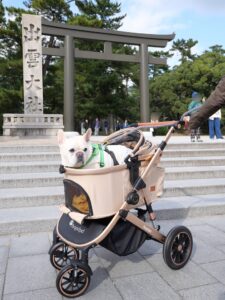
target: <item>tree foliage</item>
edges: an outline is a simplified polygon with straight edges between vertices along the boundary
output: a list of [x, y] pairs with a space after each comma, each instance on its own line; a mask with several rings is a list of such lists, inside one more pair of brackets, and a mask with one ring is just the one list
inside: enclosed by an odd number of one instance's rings
[[192, 61], [186, 61], [169, 71], [150, 80], [150, 90], [152, 102], [151, 107], [152, 111], [160, 111], [162, 117], [165, 118], [172, 119], [176, 118], [187, 110], [188, 104], [190, 101], [192, 91], [194, 90], [198, 92], [203, 96], [208, 97], [214, 89], [218, 82], [225, 73], [225, 58], [222, 46], [215, 45], [201, 55], [197, 57]]
[[98, 0], [94, 1], [84, 0], [75, 0], [76, 5], [80, 12], [80, 14], [86, 17], [95, 21], [98, 20], [101, 25], [97, 27], [99, 27], [107, 29], [113, 29], [115, 30], [122, 26], [121, 20], [122, 21], [126, 15], [118, 15], [121, 11], [121, 4], [117, 2], [113, 2], [110, 0]]
[[192, 54], [192, 48], [199, 42], [190, 38], [191, 39], [186, 40], [184, 39], [179, 39], [173, 42], [173, 44], [171, 50], [172, 51], [174, 52], [177, 51], [180, 53], [181, 57], [180, 60], [182, 64], [188, 60], [194, 60], [196, 56], [197, 55]]

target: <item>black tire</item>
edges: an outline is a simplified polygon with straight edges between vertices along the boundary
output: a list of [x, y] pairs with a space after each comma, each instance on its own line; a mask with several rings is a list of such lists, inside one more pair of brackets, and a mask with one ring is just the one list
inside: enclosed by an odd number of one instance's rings
[[188, 261], [190, 257], [192, 252], [193, 242], [192, 235], [190, 231], [187, 227], [183, 226], [178, 226], [171, 229], [166, 238], [165, 242], [163, 246], [163, 257], [166, 264], [172, 269], [173, 269], [177, 270], [183, 268]]
[[90, 283], [90, 276], [85, 269], [84, 269], [80, 266], [76, 266], [68, 265], [63, 268], [58, 274], [56, 280], [56, 285], [57, 289], [61, 295], [66, 296], [64, 297], [72, 298], [80, 296], [86, 291]]
[[60, 242], [54, 245], [53, 245], [50, 251], [50, 261], [53, 267], [59, 270], [60, 270], [67, 265], [70, 264], [71, 260], [76, 260], [77, 258], [78, 260], [79, 254], [78, 250], [68, 245], [63, 242]]

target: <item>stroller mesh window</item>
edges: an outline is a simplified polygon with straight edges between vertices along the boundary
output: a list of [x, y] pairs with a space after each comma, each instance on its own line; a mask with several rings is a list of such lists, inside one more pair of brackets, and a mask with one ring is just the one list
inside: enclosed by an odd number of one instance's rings
[[91, 216], [93, 214], [90, 199], [88, 195], [84, 189], [78, 184], [70, 180], [64, 179], [63, 184], [64, 182], [65, 198], [66, 206], [72, 211], [74, 211]]

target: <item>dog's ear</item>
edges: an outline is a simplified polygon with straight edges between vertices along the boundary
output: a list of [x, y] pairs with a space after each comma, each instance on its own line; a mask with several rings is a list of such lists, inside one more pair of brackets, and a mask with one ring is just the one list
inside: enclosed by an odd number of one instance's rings
[[58, 144], [61, 145], [64, 143], [65, 138], [64, 131], [61, 129], [59, 129], [57, 133]]
[[88, 128], [88, 129], [84, 135], [84, 138], [86, 142], [89, 142], [90, 138], [92, 134], [92, 132], [91, 128]]

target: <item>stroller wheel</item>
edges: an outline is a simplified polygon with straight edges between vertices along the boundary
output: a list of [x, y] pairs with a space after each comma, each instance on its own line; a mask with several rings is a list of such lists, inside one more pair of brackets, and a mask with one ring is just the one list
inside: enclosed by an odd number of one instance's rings
[[59, 272], [57, 277], [56, 280], [56, 287], [60, 294], [66, 297], [71, 298], [77, 297], [81, 295], [85, 292], [88, 287], [90, 283], [90, 276], [86, 270], [80, 266], [77, 266], [67, 265]]
[[50, 250], [50, 261], [53, 267], [59, 270], [63, 268], [65, 266], [69, 264], [71, 260], [77, 260], [79, 255], [78, 250], [68, 245], [63, 242], [59, 242], [53, 246], [52, 247]]
[[190, 231], [187, 227], [183, 226], [178, 226], [171, 229], [166, 238], [165, 242], [163, 246], [163, 257], [166, 264], [172, 269], [181, 269], [188, 261], [190, 257], [192, 252], [193, 242], [192, 235]]

